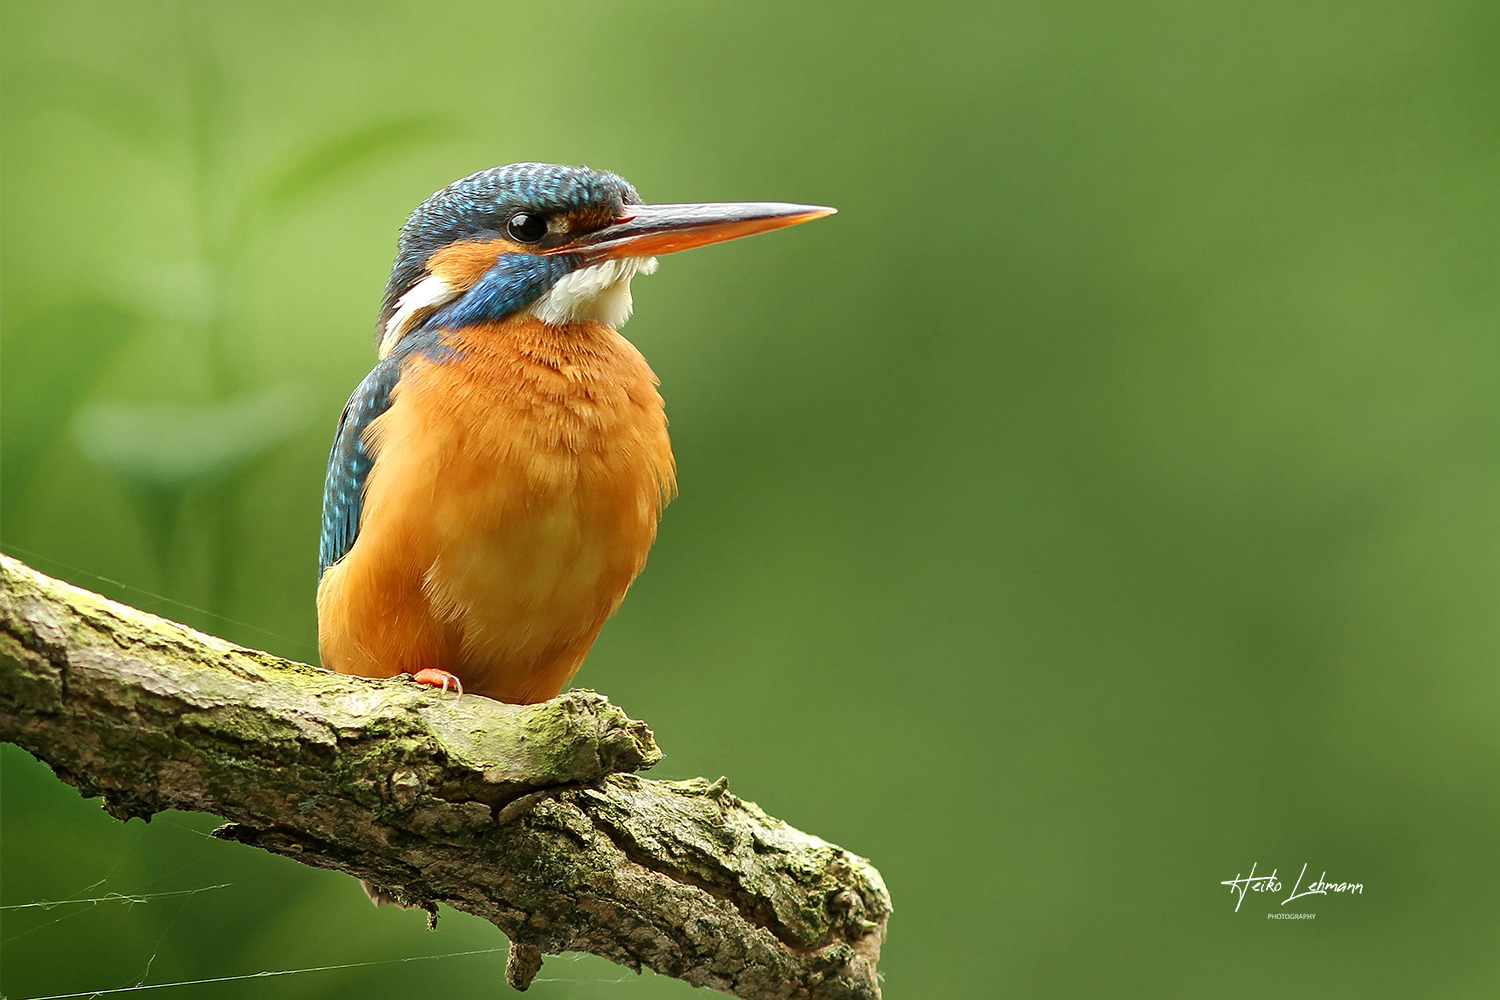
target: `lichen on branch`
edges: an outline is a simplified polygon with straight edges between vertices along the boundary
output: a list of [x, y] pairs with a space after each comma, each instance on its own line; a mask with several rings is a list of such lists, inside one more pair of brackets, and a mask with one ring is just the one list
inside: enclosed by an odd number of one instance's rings
[[0, 555], [0, 739], [23, 747], [121, 820], [175, 808], [209, 812], [230, 820], [218, 836], [365, 879], [399, 900], [434, 912], [440, 902], [491, 921], [513, 942], [508, 981], [525, 989], [544, 955], [579, 950], [748, 999], [878, 1000], [877, 964], [891, 903], [879, 875], [867, 861], [783, 823], [728, 792], [725, 780], [668, 782], [637, 776], [661, 758], [650, 730], [595, 693], [577, 690], [538, 705], [514, 706], [472, 696], [457, 699], [400, 679], [382, 681], [339, 675], [235, 645], [52, 579]]

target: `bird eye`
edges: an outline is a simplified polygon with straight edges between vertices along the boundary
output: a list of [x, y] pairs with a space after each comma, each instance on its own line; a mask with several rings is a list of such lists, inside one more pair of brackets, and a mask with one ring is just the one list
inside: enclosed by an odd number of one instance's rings
[[542, 216], [522, 212], [512, 216], [507, 225], [507, 232], [510, 237], [518, 242], [530, 244], [540, 241], [548, 232], [547, 220]]

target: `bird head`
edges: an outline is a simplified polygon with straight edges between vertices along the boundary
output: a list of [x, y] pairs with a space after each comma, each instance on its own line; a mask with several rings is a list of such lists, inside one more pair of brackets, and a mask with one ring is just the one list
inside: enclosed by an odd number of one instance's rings
[[383, 359], [411, 332], [436, 327], [450, 329], [500, 319], [523, 310], [554, 326], [593, 319], [616, 328], [631, 314], [630, 280], [637, 274], [654, 272], [658, 255], [776, 229], [832, 214], [833, 208], [780, 203], [643, 204], [633, 187], [617, 174], [583, 167], [522, 163], [483, 170], [457, 181], [421, 202], [401, 229], [396, 260], [386, 291], [375, 335]]

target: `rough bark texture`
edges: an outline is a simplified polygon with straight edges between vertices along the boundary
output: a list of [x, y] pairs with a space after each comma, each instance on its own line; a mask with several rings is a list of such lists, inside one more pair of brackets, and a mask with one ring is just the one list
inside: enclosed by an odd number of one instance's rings
[[0, 555], [0, 737], [29, 751], [121, 820], [176, 808], [214, 813], [232, 820], [217, 835], [365, 879], [396, 898], [435, 913], [438, 902], [484, 917], [513, 941], [508, 980], [525, 989], [545, 954], [581, 950], [745, 998], [879, 998], [876, 963], [891, 903], [877, 871], [863, 859], [788, 826], [726, 791], [726, 780], [652, 781], [633, 775], [661, 758], [649, 729], [592, 692], [576, 691], [534, 707], [440, 694], [404, 680], [376, 681], [339, 675], [225, 642], [59, 582]]

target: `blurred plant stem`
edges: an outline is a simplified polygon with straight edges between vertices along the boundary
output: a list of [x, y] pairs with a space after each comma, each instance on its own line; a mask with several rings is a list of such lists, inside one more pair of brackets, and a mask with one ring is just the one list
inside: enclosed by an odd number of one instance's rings
[[[242, 170], [248, 146], [238, 130], [233, 88], [205, 39], [193, 36], [188, 45], [182, 117], [118, 84], [86, 72], [74, 73], [55, 98], [66, 107], [91, 118], [165, 166], [177, 163], [191, 224], [180, 245], [196, 248], [197, 301], [168, 303], [199, 352], [204, 381], [196, 403], [163, 404], [121, 400], [88, 402], [76, 407], [71, 427], [77, 448], [123, 484], [134, 501], [166, 591], [212, 615], [222, 615], [231, 605], [239, 551], [236, 540], [258, 462], [304, 431], [312, 415], [305, 388], [293, 380], [253, 386], [239, 345], [246, 336], [241, 290], [247, 279], [248, 252], [257, 240], [357, 174], [443, 130], [431, 117], [384, 117], [305, 144], [259, 174]], [[134, 327], [147, 330], [167, 323], [167, 317], [146, 315]], [[201, 560], [200, 572], [188, 572], [192, 560]]]
[[243, 245], [219, 211], [220, 191], [227, 185], [217, 155], [223, 141], [219, 131], [227, 127], [230, 99], [218, 65], [201, 47], [193, 46], [191, 59], [187, 122], [188, 186], [198, 244], [207, 275], [207, 298], [202, 330], [212, 397], [220, 398], [233, 390], [235, 381], [230, 356], [230, 291]]

